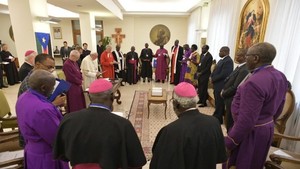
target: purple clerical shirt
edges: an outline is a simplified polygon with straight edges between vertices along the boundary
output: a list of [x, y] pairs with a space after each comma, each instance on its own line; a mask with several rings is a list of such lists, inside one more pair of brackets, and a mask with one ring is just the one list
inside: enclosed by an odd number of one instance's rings
[[21, 95], [18, 99], [16, 105], [16, 109], [18, 124], [21, 131], [24, 137], [26, 144], [24, 153], [25, 161], [25, 168], [32, 169], [69, 169], [68, 163], [58, 160], [54, 160], [53, 155], [52, 145], [55, 139], [59, 124], [62, 118], [62, 114], [58, 110], [52, 103], [48, 101], [46, 97], [35, 91], [31, 89]]
[[234, 97], [231, 108], [234, 121], [234, 125], [225, 138], [225, 144], [227, 148], [231, 153], [227, 167], [234, 166], [237, 168], [250, 169], [258, 169], [262, 168], [266, 159], [273, 135], [274, 126], [273, 121], [276, 120], [282, 111], [285, 100], [285, 95], [287, 91], [287, 80], [284, 74], [277, 70], [273, 66], [269, 65], [257, 68], [248, 79], [238, 87], [236, 94]]

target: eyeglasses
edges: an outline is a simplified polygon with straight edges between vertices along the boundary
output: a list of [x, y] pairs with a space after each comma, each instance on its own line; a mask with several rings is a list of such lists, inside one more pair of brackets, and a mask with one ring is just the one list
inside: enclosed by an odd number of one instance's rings
[[51, 72], [53, 72], [55, 69], [55, 67], [50, 65], [46, 65], [42, 63], [39, 63], [42, 65], [46, 68], [48, 69], [45, 69]]

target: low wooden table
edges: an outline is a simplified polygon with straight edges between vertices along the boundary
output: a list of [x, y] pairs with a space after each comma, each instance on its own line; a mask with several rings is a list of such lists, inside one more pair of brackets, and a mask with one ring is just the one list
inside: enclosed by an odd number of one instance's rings
[[149, 117], [150, 112], [149, 107], [151, 103], [156, 104], [164, 104], [165, 106], [165, 118], [166, 120], [166, 116], [167, 102], [167, 93], [165, 89], [162, 90], [162, 94], [163, 92], [162, 96], [152, 96], [152, 93], [151, 88], [148, 93], [148, 119]]

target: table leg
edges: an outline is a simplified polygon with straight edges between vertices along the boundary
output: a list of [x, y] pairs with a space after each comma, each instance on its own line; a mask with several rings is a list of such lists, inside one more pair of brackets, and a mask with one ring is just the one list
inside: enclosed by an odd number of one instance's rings
[[121, 93], [118, 88], [116, 92], [118, 94], [114, 94], [114, 98], [115, 98], [117, 103], [119, 104], [123, 103], [120, 101]]
[[165, 103], [165, 119], [167, 119], [166, 114], [167, 107], [167, 103], [165, 101], [164, 105]]
[[148, 118], [149, 120], [150, 109], [149, 111], [150, 102], [148, 102]]

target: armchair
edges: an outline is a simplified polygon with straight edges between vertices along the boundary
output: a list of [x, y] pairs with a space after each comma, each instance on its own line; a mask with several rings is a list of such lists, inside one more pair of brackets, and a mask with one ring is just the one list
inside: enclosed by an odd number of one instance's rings
[[[284, 134], [285, 129], [286, 127], [286, 123], [288, 119], [291, 115], [294, 109], [295, 105], [295, 97], [293, 91], [289, 89], [286, 94], [286, 100], [282, 112], [278, 118], [275, 122], [274, 132], [276, 133], [276, 132], [280, 134]], [[273, 143], [272, 145], [276, 147], [279, 147], [281, 142], [282, 137], [278, 137], [277, 135], [274, 135], [273, 139]]]
[[[300, 154], [295, 153], [287, 151], [283, 151], [286, 153], [291, 157], [289, 157], [272, 153], [269, 157], [270, 157], [271, 161], [266, 161], [265, 165], [266, 169], [299, 169], [300, 167]], [[274, 137], [275, 136], [281, 139], [286, 139], [296, 141], [300, 141], [300, 138], [296, 137], [289, 136], [278, 133], [274, 133]]]
[[[14, 131], [4, 132], [0, 132], [0, 153], [2, 152], [9, 153], [13, 153], [13, 151], [19, 150], [23, 149], [19, 146], [19, 139], [18, 130], [12, 130]], [[20, 157], [18, 158], [6, 160], [1, 160], [0, 158], [0, 168], [9, 167], [15, 169], [23, 168], [23, 157]]]
[[17, 118], [12, 116], [9, 105], [5, 96], [2, 90], [0, 90], [0, 132], [3, 132], [3, 129], [6, 128], [12, 128], [13, 130], [18, 127], [17, 120]]

